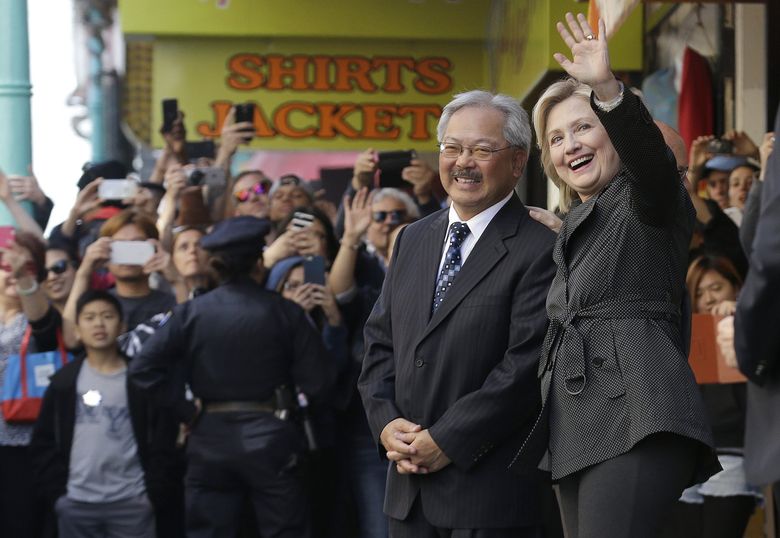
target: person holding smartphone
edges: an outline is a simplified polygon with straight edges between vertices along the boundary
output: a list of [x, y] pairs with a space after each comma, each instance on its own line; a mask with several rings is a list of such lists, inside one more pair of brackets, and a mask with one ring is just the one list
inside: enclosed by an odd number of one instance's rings
[[[66, 343], [70, 346], [74, 346], [76, 341], [73, 331], [75, 320], [75, 303], [79, 296], [93, 286], [93, 274], [97, 269], [106, 267], [116, 286], [111, 292], [121, 302], [128, 330], [132, 330], [135, 326], [159, 313], [169, 311], [177, 302], [172, 294], [151, 288], [149, 281], [150, 273], [167, 271], [171, 256], [159, 245], [157, 228], [154, 223], [146, 217], [132, 210], [124, 210], [107, 220], [101, 228], [99, 238], [87, 248], [83, 260], [76, 273], [74, 285], [65, 308], [65, 332]], [[112, 256], [119, 254], [117, 241], [130, 248], [130, 257], [122, 260], [122, 263], [112, 263]], [[143, 247], [150, 255], [133, 259], [134, 250], [139, 250], [131, 247]]]

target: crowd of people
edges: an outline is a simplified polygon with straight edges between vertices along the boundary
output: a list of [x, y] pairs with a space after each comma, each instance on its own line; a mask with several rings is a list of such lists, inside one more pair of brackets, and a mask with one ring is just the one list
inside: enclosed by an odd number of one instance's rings
[[[34, 177], [0, 176], [0, 198], [17, 222], [12, 238], [0, 248], [0, 391], [9, 358], [52, 351], [71, 358], [52, 376], [36, 419], [0, 415], [0, 537], [202, 536], [347, 537], [559, 537], [676, 537], [739, 538], [762, 497], [759, 483], [745, 474], [746, 384], [697, 385], [687, 362], [690, 313], [734, 316], [761, 210], [761, 191], [774, 142], [771, 132], [757, 145], [742, 131], [697, 138], [688, 149], [672, 127], [652, 120], [643, 103], [611, 74], [603, 26], [596, 37], [586, 21], [569, 16], [558, 28], [573, 57], [555, 56], [571, 78], [552, 84], [540, 98], [531, 117], [545, 173], [560, 188], [560, 206], [549, 210], [524, 206], [514, 192], [532, 148], [531, 121], [514, 98], [481, 91], [462, 93], [445, 107], [439, 125], [439, 171], [416, 158], [401, 172], [408, 188], [380, 188], [375, 150], [361, 152], [339, 208], [294, 173], [274, 178], [251, 168], [232, 175], [232, 157], [252, 136], [253, 124], [228, 117], [215, 155], [189, 158], [183, 113], [161, 132], [166, 143], [150, 177], [139, 180], [119, 161], [86, 165], [68, 218], [44, 237], [53, 204]], [[118, 179], [129, 191], [109, 196]]]

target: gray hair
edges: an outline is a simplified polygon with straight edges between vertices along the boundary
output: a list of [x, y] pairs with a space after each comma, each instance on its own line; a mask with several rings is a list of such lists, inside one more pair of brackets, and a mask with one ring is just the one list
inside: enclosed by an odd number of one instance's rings
[[482, 90], [474, 90], [457, 94], [443, 109], [437, 128], [438, 142], [442, 141], [450, 119], [455, 112], [466, 107], [479, 107], [496, 109], [504, 115], [505, 119], [503, 135], [510, 145], [519, 147], [525, 151], [529, 151], [532, 135], [528, 115], [517, 100], [505, 94], [495, 94]]
[[371, 203], [377, 203], [387, 198], [393, 199], [402, 203], [405, 207], [407, 215], [410, 220], [415, 220], [420, 218], [420, 213], [418, 207], [410, 195], [396, 188], [382, 188], [376, 191], [375, 191], [371, 199]]

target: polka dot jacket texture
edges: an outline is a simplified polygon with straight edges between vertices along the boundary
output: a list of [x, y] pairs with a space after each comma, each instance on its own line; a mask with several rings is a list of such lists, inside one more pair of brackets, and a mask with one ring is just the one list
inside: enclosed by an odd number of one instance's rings
[[608, 113], [592, 105], [605, 127], [622, 161], [620, 173], [598, 194], [573, 208], [566, 217], [553, 251], [558, 270], [546, 300], [550, 322], [539, 365], [544, 407], [537, 426], [521, 451], [545, 445], [540, 439], [549, 434], [547, 461], [554, 480], [626, 452], [646, 436], [659, 432], [672, 432], [702, 442], [702, 457], [697, 478], [709, 476], [718, 466], [711, 449], [712, 436], [698, 389], [684, 353], [680, 328], [680, 305], [683, 297], [688, 248], [695, 216], [691, 201], [676, 171], [674, 160], [646, 109], [632, 93], [626, 91], [622, 104]]

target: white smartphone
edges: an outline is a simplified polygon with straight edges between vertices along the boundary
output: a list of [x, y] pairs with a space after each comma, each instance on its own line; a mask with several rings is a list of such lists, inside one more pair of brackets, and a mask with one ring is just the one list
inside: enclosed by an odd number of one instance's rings
[[129, 179], [103, 179], [98, 188], [98, 197], [105, 200], [121, 200], [134, 197], [138, 191], [138, 184], [136, 181]]
[[110, 263], [114, 264], [131, 265], [143, 265], [153, 256], [155, 252], [153, 244], [145, 241], [125, 241], [117, 240], [111, 242], [111, 256]]

